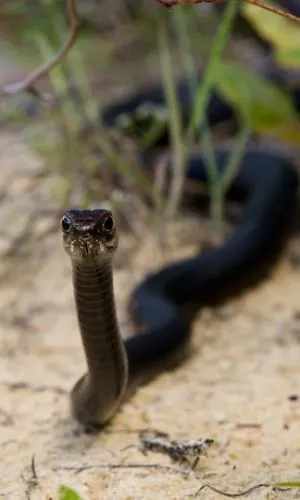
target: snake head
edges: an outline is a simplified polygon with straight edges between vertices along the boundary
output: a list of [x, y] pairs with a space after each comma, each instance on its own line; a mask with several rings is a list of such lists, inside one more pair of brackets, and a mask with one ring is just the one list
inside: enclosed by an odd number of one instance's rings
[[74, 260], [98, 261], [106, 258], [110, 259], [117, 248], [118, 244], [118, 238], [114, 220], [112, 213], [108, 210], [102, 209], [94, 210], [69, 210], [65, 212], [61, 220], [61, 228], [63, 236], [64, 247], [69, 256]]

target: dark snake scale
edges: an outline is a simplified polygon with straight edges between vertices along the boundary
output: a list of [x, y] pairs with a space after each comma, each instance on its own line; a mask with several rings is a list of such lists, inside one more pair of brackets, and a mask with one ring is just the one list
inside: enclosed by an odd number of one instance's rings
[[[121, 336], [116, 315], [113, 285], [112, 261], [118, 245], [118, 236], [113, 216], [109, 210], [69, 210], [65, 212], [61, 224], [65, 251], [71, 258], [76, 309], [87, 365], [87, 372], [74, 386], [71, 397], [73, 415], [86, 429], [95, 430], [108, 423], [132, 389], [147, 379], [149, 375], [170, 366], [185, 356], [188, 348], [191, 328], [195, 312], [205, 305], [213, 305], [264, 278], [272, 267], [281, 248], [292, 213], [295, 209], [297, 198], [298, 179], [294, 168], [285, 158], [265, 152], [246, 151], [228, 196], [244, 201], [244, 206], [242, 215], [235, 229], [221, 246], [214, 249], [174, 263], [145, 277], [144, 281], [134, 290], [130, 300], [130, 311], [136, 324], [146, 325], [144, 330], [124, 341]], [[163, 90], [159, 87], [140, 91], [126, 99], [107, 108], [103, 113], [103, 122], [109, 126], [117, 125], [119, 117], [125, 113], [133, 115], [140, 106], [150, 102], [155, 106], [165, 104]], [[233, 109], [217, 95], [212, 94], [207, 111], [207, 120], [211, 126], [227, 119], [233, 115]], [[206, 165], [203, 157], [190, 157], [187, 166], [187, 178], [207, 183]], [[181, 82], [178, 88], [178, 97], [182, 112], [183, 122], [187, 122], [191, 112], [191, 101], [189, 97], [187, 84]], [[218, 169], [223, 170], [226, 165], [227, 151], [216, 151]], [[161, 144], [168, 145], [168, 130], [166, 129], [151, 148]], [[300, 92], [295, 88], [292, 93], [296, 109], [300, 109]]]

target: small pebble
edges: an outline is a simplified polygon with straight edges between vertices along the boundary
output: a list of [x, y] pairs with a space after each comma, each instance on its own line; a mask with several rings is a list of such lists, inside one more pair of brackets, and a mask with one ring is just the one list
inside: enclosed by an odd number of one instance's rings
[[299, 396], [295, 394], [292, 394], [288, 396], [289, 401], [293, 401], [291, 402], [297, 401], [299, 400]]

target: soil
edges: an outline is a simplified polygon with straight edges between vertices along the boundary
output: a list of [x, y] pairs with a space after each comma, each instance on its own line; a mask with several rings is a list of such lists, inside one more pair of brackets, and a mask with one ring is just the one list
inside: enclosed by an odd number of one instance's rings
[[[0, 133], [0, 212], [2, 223], [0, 238], [1, 311], [0, 416], [1, 453], [0, 496], [6, 499], [57, 499], [59, 485], [73, 487], [85, 500], [174, 499], [197, 498], [215, 500], [225, 497], [207, 488], [197, 492], [205, 483], [228, 493], [238, 493], [255, 485], [299, 480], [300, 458], [299, 426], [300, 422], [299, 362], [300, 351], [299, 266], [300, 240], [296, 237], [287, 245], [285, 253], [271, 277], [254, 289], [216, 309], [201, 310], [194, 326], [190, 357], [175, 370], [160, 374], [154, 381], [143, 387], [125, 404], [109, 426], [97, 436], [84, 435], [69, 415], [69, 390], [84, 371], [85, 366], [75, 313], [69, 261], [62, 248], [57, 222], [50, 209], [56, 209], [50, 194], [56, 181], [55, 176], [44, 175], [44, 166], [30, 148], [23, 132], [5, 129]], [[181, 256], [193, 254], [206, 234], [207, 224], [202, 217], [194, 214], [183, 214], [169, 230], [166, 249], [159, 251], [151, 239], [138, 246], [131, 235], [122, 234], [114, 272], [116, 299], [121, 328], [124, 336], [132, 335], [133, 329], [125, 307], [134, 286], [147, 272]], [[169, 456], [150, 452], [145, 455], [136, 447], [127, 447], [139, 444], [139, 429], [154, 429], [168, 433], [171, 439], [184, 440], [211, 438], [216, 441], [200, 459], [194, 470], [187, 464], [173, 463]], [[265, 486], [252, 490], [247, 499], [282, 499], [299, 498], [298, 490], [280, 491]], [[49, 210], [40, 214], [41, 201]]]

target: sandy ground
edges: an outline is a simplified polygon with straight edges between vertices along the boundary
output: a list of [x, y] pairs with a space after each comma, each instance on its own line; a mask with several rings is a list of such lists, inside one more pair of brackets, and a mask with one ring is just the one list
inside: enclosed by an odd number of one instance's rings
[[[257, 484], [299, 479], [300, 459], [299, 425], [300, 421], [299, 365], [300, 353], [299, 287], [300, 271], [291, 265], [289, 248], [270, 279], [255, 289], [213, 311], [203, 309], [195, 323], [191, 357], [173, 372], [161, 374], [150, 384], [142, 388], [123, 407], [109, 427], [96, 437], [82, 435], [70, 417], [68, 392], [85, 368], [74, 308], [69, 261], [63, 252], [58, 229], [46, 237], [52, 223], [48, 213], [36, 221], [34, 217], [41, 202], [51, 207], [51, 190], [54, 180], [42, 176], [43, 166], [29, 150], [21, 134], [2, 132], [0, 136], [1, 252], [20, 234], [20, 223], [23, 229], [34, 223], [36, 239], [32, 248], [23, 239], [16, 241], [16, 247], [22, 249], [21, 256], [1, 259], [0, 270], [3, 282], [0, 290], [1, 318], [0, 408], [1, 442], [0, 497], [7, 499], [56, 499], [58, 487], [63, 484], [75, 488], [84, 500], [115, 499], [123, 500], [174, 499], [197, 498], [215, 500], [224, 497], [208, 489], [197, 492], [201, 485], [208, 483], [227, 492], [236, 493]], [[194, 237], [186, 248], [175, 251], [170, 238], [169, 250], [155, 259], [149, 246], [131, 252], [132, 242], [124, 236], [121, 240], [115, 273], [115, 289], [122, 332], [129, 336], [132, 328], [126, 312], [126, 303], [133, 286], [145, 273], [150, 260], [154, 268], [167, 260], [194, 252], [204, 231], [200, 218], [184, 216], [173, 229], [173, 233], [184, 228]], [[193, 472], [180, 464], [173, 464], [168, 456], [150, 453], [145, 456], [137, 448], [123, 449], [138, 442], [138, 430], [146, 427], [167, 432], [172, 439], [214, 438], [215, 443], [201, 459]], [[263, 487], [247, 495], [249, 499], [281, 499], [300, 498], [296, 490], [282, 492]], [[32, 480], [32, 457], [34, 457], [37, 478]], [[296, 239], [293, 248], [300, 248]]]

